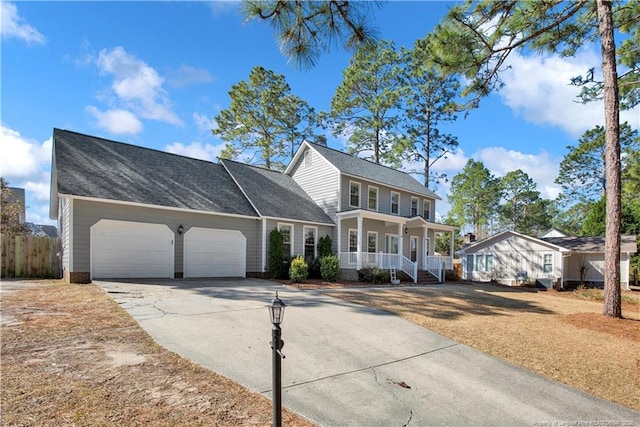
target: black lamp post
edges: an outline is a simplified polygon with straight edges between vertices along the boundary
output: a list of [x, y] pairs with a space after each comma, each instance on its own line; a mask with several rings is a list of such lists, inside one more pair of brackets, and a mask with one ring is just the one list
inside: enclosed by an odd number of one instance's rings
[[272, 325], [272, 339], [271, 343], [272, 353], [272, 386], [273, 406], [272, 427], [282, 427], [281, 381], [281, 360], [286, 357], [281, 351], [284, 343], [281, 339], [281, 331], [280, 324], [283, 320], [284, 312], [286, 306], [284, 302], [279, 299], [276, 291], [276, 296], [272, 303], [268, 308]]

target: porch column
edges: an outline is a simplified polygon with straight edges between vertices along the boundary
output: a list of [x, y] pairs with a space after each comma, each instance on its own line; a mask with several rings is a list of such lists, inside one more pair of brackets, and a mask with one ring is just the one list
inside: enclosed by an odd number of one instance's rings
[[[340, 253], [344, 251], [342, 251], [341, 240], [341, 225], [342, 219], [339, 217], [337, 217], [337, 240], [336, 238], [337, 244], [337, 253], [340, 260], [342, 260]], [[341, 269], [342, 268], [344, 266], [340, 265]]]
[[454, 252], [454, 231], [451, 231], [450, 234], [450, 251], [449, 253], [452, 260], [453, 262]]
[[422, 269], [426, 271], [427, 263], [427, 249], [426, 245], [427, 239], [427, 233], [428, 229], [426, 225], [424, 225], [423, 228], [422, 249]]
[[358, 216], [357, 219], [357, 268], [359, 271], [362, 267], [362, 258], [363, 246], [362, 248], [363, 240], [362, 236], [363, 230], [363, 220], [362, 216]]
[[403, 245], [404, 237], [404, 224], [402, 223], [398, 223], [398, 237], [399, 235], [398, 244], [398, 255], [399, 253], [398, 259], [398, 263], [401, 267], [402, 263], [402, 259], [399, 254], [404, 255], [404, 243]]

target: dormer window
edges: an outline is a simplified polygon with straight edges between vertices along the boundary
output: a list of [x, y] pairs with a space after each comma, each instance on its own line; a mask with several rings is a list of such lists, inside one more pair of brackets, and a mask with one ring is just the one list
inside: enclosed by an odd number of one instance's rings
[[351, 181], [349, 186], [350, 190], [350, 194], [349, 203], [350, 207], [354, 207], [359, 208], [360, 206], [360, 187], [361, 189], [360, 183]]

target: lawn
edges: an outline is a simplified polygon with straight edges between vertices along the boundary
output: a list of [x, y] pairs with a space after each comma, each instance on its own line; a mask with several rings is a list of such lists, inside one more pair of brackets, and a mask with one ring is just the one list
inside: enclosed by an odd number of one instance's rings
[[380, 288], [332, 290], [329, 295], [345, 300], [386, 310], [445, 336], [529, 370], [629, 408], [640, 410], [640, 307], [637, 293], [625, 293], [623, 305], [623, 320], [602, 317], [602, 302], [598, 300], [597, 291], [580, 292], [532, 291], [487, 284], [446, 284], [428, 286], [399, 288], [387, 287]]
[[[57, 281], [24, 282], [24, 288], [12, 291], [0, 293], [2, 312], [1, 341], [0, 413], [2, 425], [85, 425], [89, 426], [152, 425], [226, 425], [271, 425], [271, 401], [265, 397], [160, 347], [100, 287], [93, 285], [67, 285]], [[284, 410], [283, 419], [286, 425], [308, 426], [312, 424], [290, 412]]]

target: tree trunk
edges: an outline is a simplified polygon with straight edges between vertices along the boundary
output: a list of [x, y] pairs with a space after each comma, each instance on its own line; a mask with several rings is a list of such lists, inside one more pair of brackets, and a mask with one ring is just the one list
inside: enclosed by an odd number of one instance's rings
[[431, 112], [427, 110], [426, 116], [427, 128], [426, 126], [425, 145], [425, 157], [424, 155], [425, 160], [424, 173], [424, 183], [425, 187], [429, 188], [430, 160], [430, 130], [431, 118], [430, 120]]
[[604, 315], [610, 317], [622, 317], [621, 308], [620, 269], [621, 215], [621, 175], [619, 125], [619, 106], [614, 37], [611, 1], [597, 0], [598, 25], [601, 43], [602, 64], [604, 87], [606, 166], [606, 218], [604, 275], [605, 285], [605, 298], [603, 310]]

